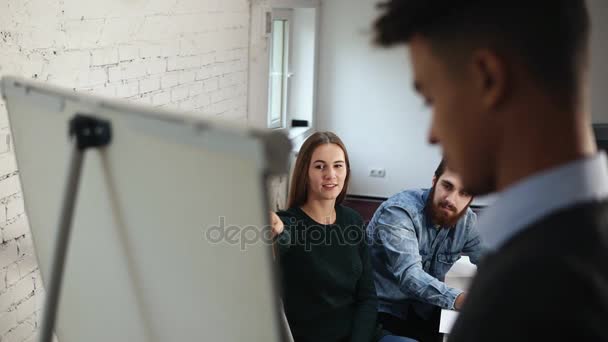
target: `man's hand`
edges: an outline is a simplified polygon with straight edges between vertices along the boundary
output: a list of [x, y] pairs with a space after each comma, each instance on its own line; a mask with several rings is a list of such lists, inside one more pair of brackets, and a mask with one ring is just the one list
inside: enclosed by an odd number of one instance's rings
[[457, 297], [454, 304], [454, 308], [457, 310], [461, 310], [462, 307], [464, 303], [466, 296], [466, 295], [464, 292], [457, 296]]
[[271, 212], [270, 215], [271, 230], [272, 238], [273, 238], [282, 233], [284, 229], [284, 225], [280, 218], [273, 212]]

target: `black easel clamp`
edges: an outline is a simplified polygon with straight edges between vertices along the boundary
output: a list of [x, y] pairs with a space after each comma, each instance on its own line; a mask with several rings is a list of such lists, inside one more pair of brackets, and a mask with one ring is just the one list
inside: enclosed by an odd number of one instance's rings
[[96, 118], [90, 115], [76, 114], [74, 118], [70, 120], [69, 127], [69, 136], [76, 139], [76, 145], [79, 150], [82, 150], [93, 147], [102, 147], [106, 146], [111, 142], [112, 134], [110, 121]]

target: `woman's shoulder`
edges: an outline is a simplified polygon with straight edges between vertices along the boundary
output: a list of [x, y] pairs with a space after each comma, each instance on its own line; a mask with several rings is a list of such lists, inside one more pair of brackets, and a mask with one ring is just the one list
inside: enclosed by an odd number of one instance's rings
[[340, 204], [336, 206], [336, 208], [337, 216], [341, 216], [345, 221], [354, 223], [359, 224], [363, 224], [363, 219], [361, 215], [355, 210], [351, 208], [341, 204]]
[[284, 210], [277, 211], [276, 213], [283, 222], [286, 223], [295, 219], [296, 220], [301, 218], [301, 214], [299, 209], [294, 207], [290, 208], [288, 208]]

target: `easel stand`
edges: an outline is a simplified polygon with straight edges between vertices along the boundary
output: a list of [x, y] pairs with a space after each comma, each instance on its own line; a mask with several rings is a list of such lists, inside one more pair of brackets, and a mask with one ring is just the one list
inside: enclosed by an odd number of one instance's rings
[[110, 144], [112, 136], [111, 125], [109, 121], [98, 119], [88, 115], [77, 114], [69, 123], [69, 135], [73, 142], [73, 150], [70, 161], [67, 179], [59, 221], [58, 234], [56, 238], [53, 254], [51, 271], [44, 308], [40, 338], [40, 342], [52, 342], [54, 328], [57, 314], [66, 256], [68, 250], [75, 204], [77, 197], [85, 151], [91, 148], [103, 148]]

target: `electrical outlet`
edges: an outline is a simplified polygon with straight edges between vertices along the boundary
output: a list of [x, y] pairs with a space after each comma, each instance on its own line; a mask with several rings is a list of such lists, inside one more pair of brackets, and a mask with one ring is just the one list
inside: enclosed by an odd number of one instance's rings
[[386, 175], [386, 170], [382, 168], [373, 168], [375, 169], [370, 169], [370, 171], [369, 176], [371, 177], [384, 178]]

